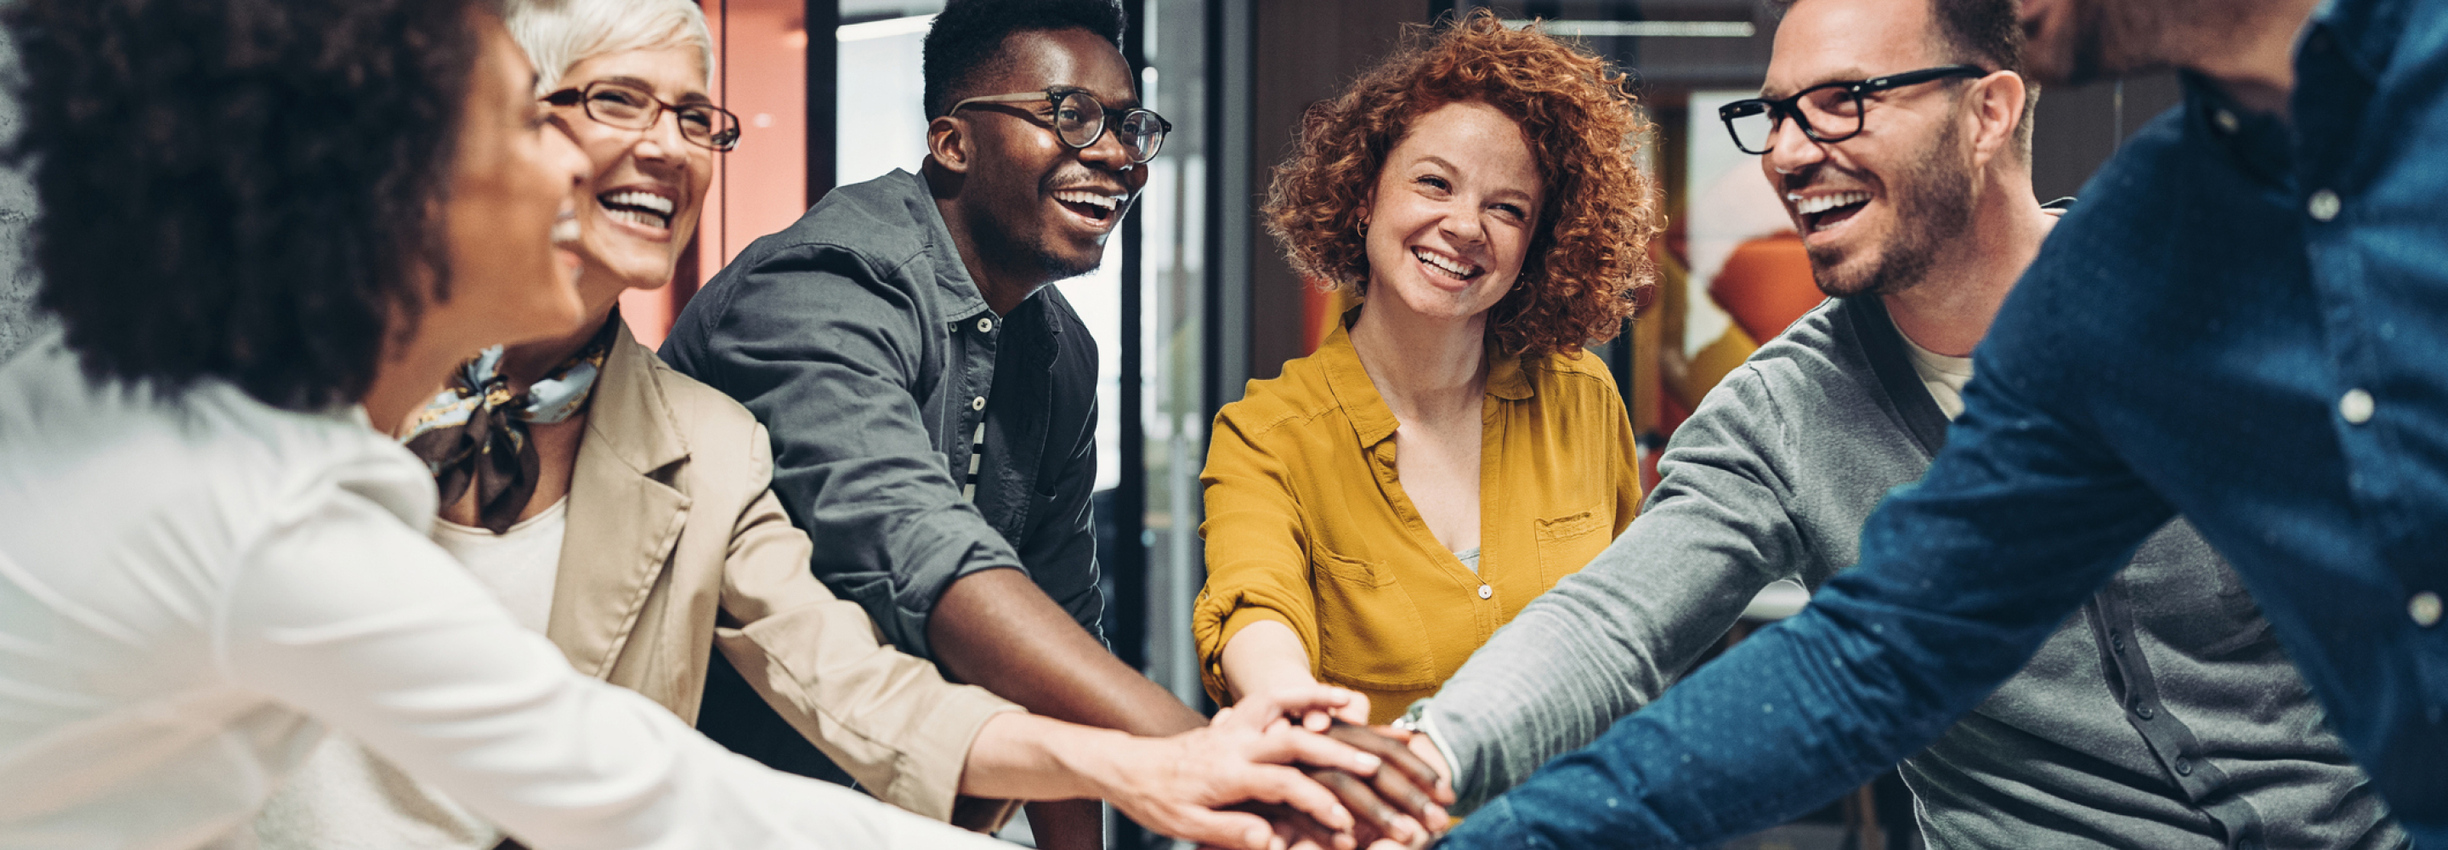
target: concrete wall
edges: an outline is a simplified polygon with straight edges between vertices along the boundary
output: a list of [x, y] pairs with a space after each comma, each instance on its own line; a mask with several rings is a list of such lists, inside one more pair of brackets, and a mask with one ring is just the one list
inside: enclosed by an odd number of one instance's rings
[[[0, 169], [0, 359], [4, 359], [51, 326], [51, 322], [36, 312], [33, 306], [37, 280], [26, 254], [26, 233], [36, 209], [33, 189], [23, 175], [9, 169]], [[15, 100], [0, 97], [0, 138], [13, 138], [19, 130], [20, 116]], [[0, 62], [14, 63], [14, 53], [0, 42]]]

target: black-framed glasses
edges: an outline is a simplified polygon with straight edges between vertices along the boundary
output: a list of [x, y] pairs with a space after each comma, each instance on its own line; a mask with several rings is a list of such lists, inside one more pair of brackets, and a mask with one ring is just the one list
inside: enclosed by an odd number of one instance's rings
[[1865, 119], [1865, 96], [1905, 86], [1955, 77], [1977, 78], [1991, 73], [1976, 66], [1958, 64], [1904, 72], [1858, 81], [1840, 81], [1816, 85], [1783, 99], [1753, 98], [1721, 105], [1719, 113], [1738, 148], [1748, 154], [1766, 154], [1773, 148], [1775, 131], [1787, 116], [1797, 121], [1808, 138], [1823, 143], [1841, 142], [1861, 133]]
[[736, 149], [740, 134], [738, 117], [721, 107], [703, 103], [673, 104], [662, 101], [640, 87], [614, 80], [598, 80], [582, 88], [567, 88], [545, 95], [542, 101], [556, 107], [580, 106], [591, 119], [611, 127], [636, 130], [651, 129], [666, 111], [674, 114], [683, 140], [718, 152]]
[[969, 105], [985, 103], [1024, 103], [1044, 101], [1052, 108], [1051, 124], [1059, 139], [1073, 149], [1086, 149], [1100, 140], [1108, 127], [1112, 127], [1134, 163], [1146, 163], [1155, 157], [1172, 125], [1152, 110], [1141, 108], [1118, 110], [1108, 108], [1086, 91], [1075, 87], [1057, 86], [1040, 91], [973, 97], [957, 102], [946, 110], [947, 115]]

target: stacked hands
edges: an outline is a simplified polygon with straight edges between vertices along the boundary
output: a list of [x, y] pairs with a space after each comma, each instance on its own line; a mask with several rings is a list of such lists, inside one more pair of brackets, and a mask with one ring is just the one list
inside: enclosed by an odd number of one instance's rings
[[1410, 747], [1411, 733], [1364, 725], [1369, 706], [1365, 695], [1315, 683], [1306, 688], [1248, 697], [1218, 712], [1207, 727], [1163, 739], [1132, 738], [1133, 749], [1110, 752], [1112, 770], [1091, 773], [1115, 777], [1104, 795], [1115, 807], [1150, 829], [1209, 847], [1236, 850], [1380, 850], [1423, 847], [1449, 824], [1443, 805], [1455, 800], [1450, 785]]

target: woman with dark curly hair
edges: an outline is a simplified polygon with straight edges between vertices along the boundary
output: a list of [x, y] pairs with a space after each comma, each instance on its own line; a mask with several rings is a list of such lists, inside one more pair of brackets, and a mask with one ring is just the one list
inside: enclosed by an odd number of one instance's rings
[[1364, 299], [1310, 356], [1295, 360], [1219, 413], [1205, 473], [1209, 578], [1193, 619], [1207, 691], [1222, 704], [1323, 681], [1366, 695], [1343, 719], [1385, 723], [1434, 689], [1529, 601], [1596, 555], [1634, 517], [1639, 497], [1629, 422], [1613, 379], [1581, 346], [1615, 335], [1649, 277], [1643, 248], [1659, 225], [1631, 146], [1643, 124], [1619, 73], [1537, 31], [1513, 31], [1481, 12], [1409, 45], [1311, 113], [1265, 207], [1269, 227], [1301, 272]]
[[19, 0], [4, 13], [25, 67], [15, 82], [28, 119], [13, 156], [31, 164], [43, 214], [33, 228], [42, 302], [64, 326], [0, 367], [0, 582], [0, 846], [175, 848], [245, 845], [246, 821], [328, 728], [337, 728], [536, 847], [996, 846], [836, 786], [771, 772], [723, 751], [648, 699], [578, 674], [544, 636], [527, 630], [423, 533], [438, 507], [426, 466], [368, 422], [398, 422], [477, 349], [573, 333], [581, 317], [575, 279], [573, 196], [586, 162], [534, 99], [534, 74], [488, 0]]

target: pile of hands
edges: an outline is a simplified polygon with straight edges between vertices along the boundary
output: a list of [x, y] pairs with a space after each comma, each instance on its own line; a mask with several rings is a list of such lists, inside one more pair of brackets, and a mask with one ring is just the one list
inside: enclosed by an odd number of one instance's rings
[[1392, 850], [1423, 847], [1450, 825], [1444, 806], [1455, 801], [1451, 784], [1420, 754], [1435, 752], [1423, 738], [1414, 748], [1410, 732], [1364, 725], [1369, 709], [1365, 695], [1317, 683], [1308, 687], [1250, 696], [1216, 714], [1207, 727], [1165, 738], [1136, 740], [1151, 752], [1127, 756], [1129, 780], [1107, 798], [1117, 809], [1152, 830], [1210, 847], [1234, 850]]

